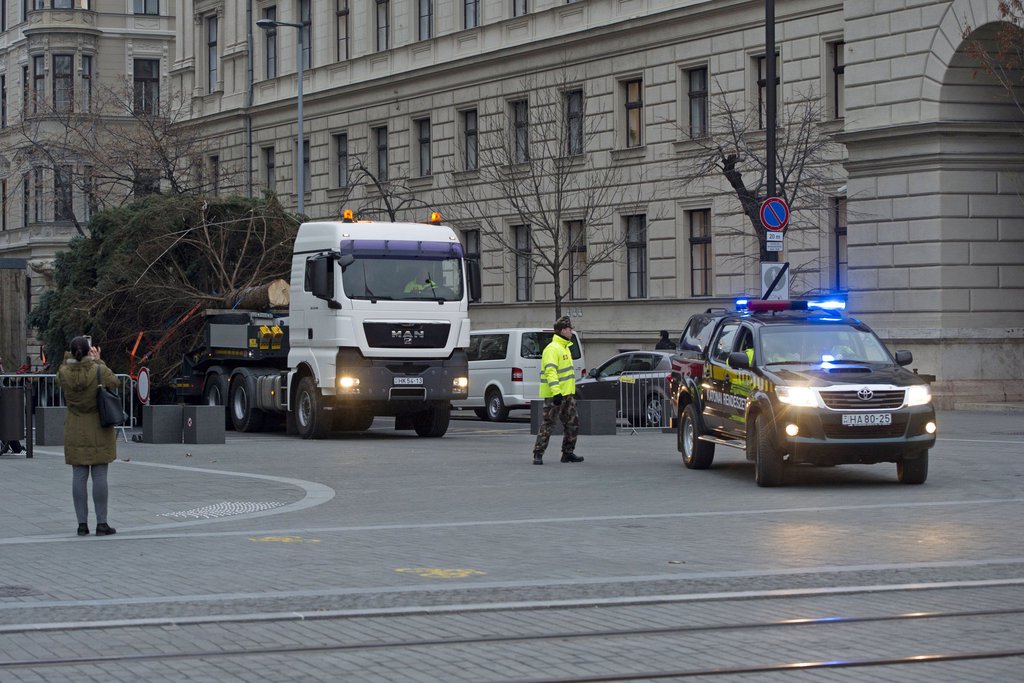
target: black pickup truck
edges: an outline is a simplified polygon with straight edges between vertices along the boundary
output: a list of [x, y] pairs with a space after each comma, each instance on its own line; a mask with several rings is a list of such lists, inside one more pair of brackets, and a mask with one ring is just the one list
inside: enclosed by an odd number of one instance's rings
[[759, 486], [783, 485], [788, 468], [800, 464], [821, 465], [895, 463], [899, 482], [919, 485], [927, 479], [929, 449], [936, 443], [936, 418], [927, 381], [904, 367], [913, 362], [910, 351], [897, 351], [893, 356], [868, 325], [842, 314], [840, 301], [737, 301], [737, 310], [712, 309], [691, 317], [681, 335], [676, 360], [682, 376], [677, 389], [677, 446], [687, 468], [704, 470], [711, 466], [717, 444], [743, 449], [747, 459], [755, 463], [755, 480]]

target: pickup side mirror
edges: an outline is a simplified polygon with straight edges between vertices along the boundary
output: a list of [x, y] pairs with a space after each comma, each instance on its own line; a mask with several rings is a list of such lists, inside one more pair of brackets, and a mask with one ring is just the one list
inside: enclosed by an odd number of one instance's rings
[[728, 357], [728, 363], [732, 368], [741, 369], [746, 369], [750, 368], [750, 362], [746, 352], [731, 352]]
[[901, 366], [906, 366], [913, 362], [913, 356], [911, 351], [907, 350], [897, 350], [895, 353], [895, 359], [897, 364]]

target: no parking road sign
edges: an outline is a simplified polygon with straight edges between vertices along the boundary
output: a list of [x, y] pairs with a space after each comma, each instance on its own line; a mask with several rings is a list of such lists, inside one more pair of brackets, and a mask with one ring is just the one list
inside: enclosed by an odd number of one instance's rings
[[790, 210], [786, 202], [782, 198], [774, 197], [770, 197], [763, 202], [760, 208], [760, 219], [763, 226], [770, 231], [780, 231], [784, 229], [788, 223], [790, 215]]

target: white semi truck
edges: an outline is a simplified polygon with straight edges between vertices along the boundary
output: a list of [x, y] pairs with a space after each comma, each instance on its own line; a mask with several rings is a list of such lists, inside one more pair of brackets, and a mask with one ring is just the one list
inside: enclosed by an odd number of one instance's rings
[[376, 416], [394, 416], [396, 429], [413, 429], [422, 437], [440, 437], [448, 430], [451, 400], [465, 399], [468, 388], [469, 301], [479, 297], [479, 264], [466, 259], [456, 233], [434, 214], [428, 224], [352, 221], [347, 211], [345, 221], [304, 222], [299, 228], [294, 247], [290, 280], [290, 304], [286, 317], [258, 311], [207, 311], [203, 345], [185, 355], [182, 375], [175, 384], [182, 400], [227, 406], [227, 418], [237, 431], [257, 431], [274, 415], [285, 417], [287, 429], [305, 438], [322, 438], [336, 431], [364, 431]]

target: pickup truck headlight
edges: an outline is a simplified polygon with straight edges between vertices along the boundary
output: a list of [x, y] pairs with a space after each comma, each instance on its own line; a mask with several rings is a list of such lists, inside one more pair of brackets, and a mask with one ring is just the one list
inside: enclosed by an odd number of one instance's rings
[[926, 385], [915, 385], [908, 387], [906, 395], [906, 402], [908, 406], [927, 405], [931, 400], [930, 387]]
[[803, 407], [817, 407], [817, 401], [815, 393], [809, 387], [789, 386], [776, 386], [775, 389], [780, 402], [794, 406]]

